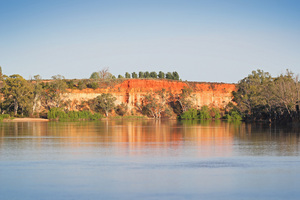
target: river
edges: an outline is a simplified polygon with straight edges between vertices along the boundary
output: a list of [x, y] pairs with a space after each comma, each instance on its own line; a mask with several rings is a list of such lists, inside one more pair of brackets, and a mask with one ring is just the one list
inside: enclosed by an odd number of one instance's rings
[[94, 199], [217, 199], [227, 200], [254, 199], [300, 199], [300, 138], [299, 127], [238, 123], [230, 123], [222, 121], [184, 121], [168, 120], [164, 121], [146, 120], [106, 120], [97, 122], [10, 122], [0, 123], [0, 200], [27, 200], [37, 199], [41, 200]]

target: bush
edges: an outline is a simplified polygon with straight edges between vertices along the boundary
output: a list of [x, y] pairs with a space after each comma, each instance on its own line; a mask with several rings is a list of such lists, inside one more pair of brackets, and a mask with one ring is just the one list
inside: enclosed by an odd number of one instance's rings
[[48, 111], [47, 116], [48, 119], [67, 119], [68, 117], [68, 115], [64, 112], [62, 108], [58, 108], [54, 107], [55, 108], [52, 108]]
[[234, 110], [230, 111], [229, 113], [224, 116], [224, 119], [226, 119], [230, 121], [230, 120], [237, 121], [241, 121], [242, 120], [242, 116], [239, 114], [240, 113]]
[[190, 109], [189, 110], [182, 113], [179, 118], [182, 119], [196, 119], [198, 118], [197, 111], [197, 110], [192, 108]]
[[210, 112], [208, 106], [202, 106], [199, 112], [199, 119], [203, 120], [204, 119], [211, 119], [212, 118], [210, 114]]
[[99, 113], [96, 113], [89, 116], [90, 121], [91, 120], [98, 120], [104, 117], [103, 116], [103, 115]]
[[87, 89], [87, 86], [85, 82], [81, 81], [79, 81], [78, 84], [78, 88], [81, 90], [85, 89], [86, 87]]
[[189, 109], [189, 110], [183, 113], [178, 117], [181, 119], [199, 119], [204, 120], [213, 118], [217, 119], [221, 118], [220, 112], [218, 108], [211, 108], [210, 110], [208, 106], [202, 106], [200, 110], [193, 109]]
[[75, 89], [76, 87], [74, 81], [75, 80], [68, 80], [67, 82], [66, 80], [67, 87], [70, 89]]
[[210, 114], [211, 112], [210, 116], [211, 114], [211, 118], [212, 117], [215, 119], [220, 119], [221, 117], [220, 110], [217, 108], [213, 108], [215, 107], [211, 108]]
[[92, 82], [87, 84], [87, 88], [97, 89], [99, 86], [100, 85], [96, 82]]
[[65, 112], [60, 108], [51, 108], [48, 113], [47, 116], [48, 119], [66, 120], [98, 120], [102, 118], [104, 116], [99, 113], [92, 114], [90, 111], [73, 111]]

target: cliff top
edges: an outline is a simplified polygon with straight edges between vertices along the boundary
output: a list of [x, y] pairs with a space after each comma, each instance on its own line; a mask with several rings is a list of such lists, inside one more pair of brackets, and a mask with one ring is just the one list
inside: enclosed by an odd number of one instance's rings
[[187, 88], [191, 88], [194, 92], [198, 92], [211, 91], [225, 93], [231, 92], [236, 89], [236, 84], [218, 83], [197, 82], [179, 81], [160, 79], [123, 79], [122, 81], [118, 80], [118, 81], [98, 81], [99, 87], [95, 89], [88, 88], [83, 90], [73, 89], [72, 92], [79, 93], [83, 92], [84, 93], [92, 93], [94, 92], [98, 93], [105, 92], [105, 93], [110, 92], [147, 92], [158, 91], [164, 89], [167, 91], [171, 91], [175, 93], [180, 93], [182, 89]]
[[[119, 79], [103, 80], [81, 79], [65, 79], [65, 81], [75, 87], [69, 89], [75, 90], [79, 90], [79, 83], [82, 82], [88, 86], [92, 83], [96, 83], [96, 86], [92, 89], [88, 87], [84, 92], [91, 92], [95, 90], [99, 92], [105, 90], [108, 92], [123, 92], [127, 91], [127, 92], [131, 91], [142, 92], [157, 91], [162, 89], [166, 89], [167, 91], [180, 92], [185, 88], [191, 88], [194, 92], [205, 91], [210, 91], [229, 92], [235, 90], [236, 84], [227, 83], [207, 82], [197, 82], [183, 81], [164, 79]], [[54, 80], [41, 80], [46, 84]], [[4, 86], [3, 85], [3, 81], [0, 81], [0, 87]]]

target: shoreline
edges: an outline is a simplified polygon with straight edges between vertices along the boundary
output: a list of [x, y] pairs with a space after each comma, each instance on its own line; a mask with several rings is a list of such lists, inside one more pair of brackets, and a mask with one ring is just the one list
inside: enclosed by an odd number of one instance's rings
[[47, 122], [51, 121], [49, 119], [39, 118], [16, 118], [14, 119], [4, 119], [3, 122]]

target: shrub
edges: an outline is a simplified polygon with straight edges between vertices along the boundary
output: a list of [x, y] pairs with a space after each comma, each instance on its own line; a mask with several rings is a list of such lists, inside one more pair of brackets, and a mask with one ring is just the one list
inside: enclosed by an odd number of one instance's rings
[[73, 111], [65, 112], [60, 108], [51, 108], [48, 113], [47, 116], [48, 119], [66, 120], [98, 120], [102, 118], [104, 116], [99, 113], [92, 114], [90, 111]]
[[197, 110], [192, 108], [184, 112], [180, 115], [180, 119], [197, 119]]
[[67, 80], [69, 81], [65, 81], [67, 85], [67, 86], [69, 89], [73, 89], [76, 88], [74, 81], [75, 80]]
[[220, 119], [221, 117], [220, 110], [217, 108], [213, 108], [215, 107], [211, 108], [210, 113], [211, 117], [214, 117], [214, 119]]
[[218, 111], [216, 114], [215, 112], [215, 117], [213, 118], [217, 119], [220, 119], [221, 117], [221, 115]]
[[92, 120], [98, 120], [104, 117], [103, 116], [103, 115], [99, 113], [94, 113], [96, 114], [90, 115], [89, 119]]
[[78, 84], [78, 88], [81, 90], [87, 88], [87, 86], [85, 82], [81, 81], [79, 81]]
[[210, 110], [208, 106], [202, 106], [200, 110], [193, 109], [189, 109], [188, 111], [182, 113], [179, 117], [181, 119], [199, 119], [204, 120], [213, 118], [217, 119], [221, 118], [220, 112], [218, 108], [211, 108]]
[[211, 119], [212, 118], [210, 114], [210, 112], [208, 106], [202, 106], [200, 110], [199, 111], [199, 119], [203, 120], [204, 119]]
[[68, 115], [64, 112], [62, 108], [59, 108], [55, 107], [53, 108], [52, 108], [48, 111], [47, 116], [48, 119], [64, 119], [68, 118]]
[[100, 85], [96, 82], [92, 82], [87, 84], [87, 88], [97, 89], [99, 86]]
[[89, 111], [78, 111], [77, 110], [79, 119], [90, 119], [93, 114]]
[[233, 110], [229, 112], [229, 113], [224, 116], [224, 119], [226, 119], [230, 121], [231, 120], [235, 121], [239, 121], [242, 120], [242, 116], [240, 115], [238, 111]]

